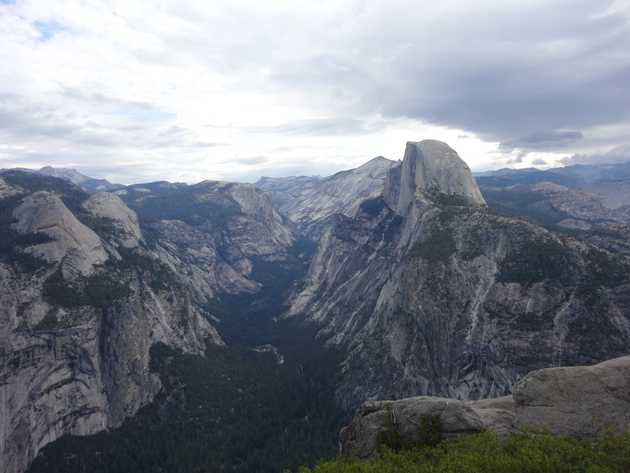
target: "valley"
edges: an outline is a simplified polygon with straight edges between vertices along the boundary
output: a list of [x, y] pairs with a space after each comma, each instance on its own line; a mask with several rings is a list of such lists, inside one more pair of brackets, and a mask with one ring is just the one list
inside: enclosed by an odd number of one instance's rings
[[630, 269], [626, 233], [628, 207], [619, 196], [614, 204], [598, 190], [611, 188], [605, 170], [509, 171], [474, 177], [466, 163], [444, 142], [428, 140], [407, 143], [401, 162], [378, 157], [357, 168], [324, 177], [264, 178], [255, 184], [204, 181], [194, 185], [160, 182], [121, 186], [62, 170], [5, 170], [0, 175], [0, 216], [4, 238], [0, 253], [0, 380], [0, 397], [3, 401], [0, 453], [8, 473], [117, 472], [277, 472], [309, 465], [338, 453], [338, 432], [364, 402], [432, 395], [465, 401], [507, 396], [531, 370], [559, 366], [588, 365], [628, 354], [630, 339]]

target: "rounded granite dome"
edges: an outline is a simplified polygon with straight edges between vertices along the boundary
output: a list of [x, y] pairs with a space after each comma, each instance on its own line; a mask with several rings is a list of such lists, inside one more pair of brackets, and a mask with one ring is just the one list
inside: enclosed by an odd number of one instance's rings
[[[403, 213], [408, 206], [415, 198], [417, 191], [429, 196], [438, 195], [456, 196], [469, 205], [485, 207], [486, 203], [468, 166], [450, 146], [443, 142], [435, 140], [424, 140], [419, 142], [407, 142], [404, 157], [400, 169], [400, 174], [391, 176], [399, 181], [396, 207], [398, 211]], [[390, 189], [394, 187], [397, 183], [390, 183]]]

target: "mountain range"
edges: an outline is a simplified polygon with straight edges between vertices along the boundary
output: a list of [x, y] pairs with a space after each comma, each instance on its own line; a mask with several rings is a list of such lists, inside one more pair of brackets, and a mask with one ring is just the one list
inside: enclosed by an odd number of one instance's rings
[[408, 142], [401, 162], [377, 157], [362, 166], [327, 177], [262, 178], [255, 184], [206, 181], [192, 185], [161, 182], [121, 186], [65, 169], [3, 170], [0, 174], [0, 400], [0, 460], [7, 473], [69, 471], [110, 471], [99, 458], [116, 458], [122, 471], [133, 464], [137, 471], [168, 462], [162, 452], [168, 448], [183, 452], [178, 464], [191, 470], [203, 463], [209, 471], [281, 471], [335, 452], [335, 431], [363, 401], [431, 395], [470, 400], [507, 395], [530, 370], [555, 366], [591, 364], [627, 354], [630, 340], [630, 226], [630, 165], [574, 166], [549, 170], [502, 170], [475, 176], [452, 148], [439, 141]]

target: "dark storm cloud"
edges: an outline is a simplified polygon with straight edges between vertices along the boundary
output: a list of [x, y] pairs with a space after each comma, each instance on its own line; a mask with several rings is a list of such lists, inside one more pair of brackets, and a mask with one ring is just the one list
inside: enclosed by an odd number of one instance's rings
[[365, 34], [361, 43], [352, 44], [360, 54], [339, 51], [337, 55], [309, 57], [292, 69], [294, 73], [275, 76], [278, 81], [300, 82], [305, 89], [317, 84], [349, 107], [366, 112], [380, 112], [387, 116], [415, 118], [477, 133], [481, 138], [533, 150], [555, 150], [578, 141], [585, 130], [594, 126], [619, 122], [630, 118], [630, 28], [626, 15], [608, 11], [613, 2], [585, 0], [558, 0], [546, 2], [480, 2], [478, 8], [464, 7], [460, 13], [425, 22], [416, 10], [405, 12], [393, 7], [370, 25], [376, 34]]
[[[422, 51], [427, 45], [415, 43], [409, 55], [417, 54], [419, 61], [396, 62], [392, 75], [405, 78], [401, 93], [394, 93], [395, 101], [383, 103], [384, 110], [474, 131], [486, 138], [506, 143], [514, 143], [528, 149], [551, 149], [581, 137], [580, 131], [563, 132], [555, 130], [575, 130], [630, 118], [630, 30], [626, 18], [619, 15], [603, 15], [607, 2], [563, 1], [549, 3], [549, 8], [527, 7], [527, 2], [521, 3], [522, 7], [489, 22], [476, 16], [454, 20], [452, 25], [439, 25], [445, 29], [441, 36], [437, 31], [434, 40], [439, 43], [441, 37], [453, 34], [458, 41], [448, 41], [446, 46], [429, 47], [428, 53]], [[479, 21], [488, 29], [470, 28], [463, 22], [475, 24]]]
[[535, 149], [540, 149], [551, 150], [565, 147], [574, 144], [583, 138], [583, 134], [579, 131], [559, 130], [561, 131], [550, 131], [533, 133], [524, 137], [507, 142], [501, 143], [501, 148], [507, 151], [510, 151], [516, 148]]

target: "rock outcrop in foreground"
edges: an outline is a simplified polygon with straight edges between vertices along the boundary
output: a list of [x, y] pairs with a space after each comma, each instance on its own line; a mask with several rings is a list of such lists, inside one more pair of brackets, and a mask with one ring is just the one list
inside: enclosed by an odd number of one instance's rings
[[490, 431], [502, 437], [515, 433], [540, 430], [556, 435], [587, 437], [606, 432], [624, 433], [630, 431], [630, 355], [590, 366], [550, 368], [531, 372], [516, 385], [512, 396], [476, 401], [463, 401], [452, 399], [424, 396], [392, 401], [368, 401], [360, 408], [349, 426], [341, 431], [341, 446], [343, 454], [366, 458], [376, 452], [383, 435], [393, 433], [411, 442], [419, 440], [423, 418], [438, 419], [443, 437]]

